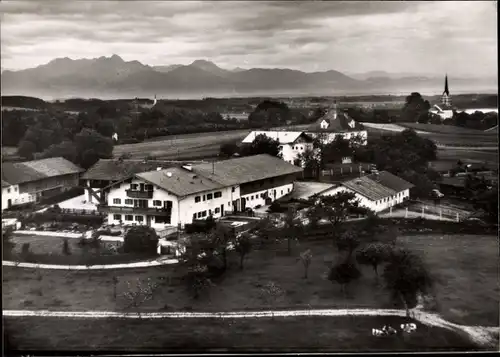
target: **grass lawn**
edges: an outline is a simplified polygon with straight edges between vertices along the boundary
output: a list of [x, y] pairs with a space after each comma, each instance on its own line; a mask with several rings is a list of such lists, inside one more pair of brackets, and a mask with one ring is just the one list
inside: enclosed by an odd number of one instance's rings
[[371, 335], [371, 328], [380, 328], [385, 324], [396, 326], [408, 320], [398, 317], [303, 317], [247, 319], [172, 319], [153, 320], [98, 319], [42, 318], [4, 318], [4, 326], [11, 348], [25, 351], [36, 350], [99, 351], [98, 350], [156, 352], [221, 352], [225, 351], [258, 352], [369, 352], [479, 350], [467, 339], [451, 331], [424, 326], [417, 323], [417, 330], [412, 334], [403, 336], [375, 337]]
[[427, 131], [427, 132], [444, 134], [455, 135], [467, 134], [468, 135], [483, 135], [481, 136], [490, 135], [495, 136], [494, 134], [490, 134], [481, 130], [472, 129], [449, 125], [424, 124], [420, 123], [397, 123], [401, 126], [407, 128], [411, 128], [417, 130]]
[[[293, 257], [286, 254], [286, 243], [276, 249], [266, 248], [251, 252], [246, 260], [244, 270], [240, 271], [238, 265], [238, 256], [230, 254], [231, 267], [224, 277], [198, 299], [193, 299], [180, 280], [167, 278], [178, 275], [179, 267], [172, 266], [87, 272], [25, 269], [13, 267], [3, 267], [3, 299], [4, 309], [43, 309], [80, 311], [85, 310], [109, 310], [122, 311], [127, 302], [121, 294], [127, 290], [127, 282], [150, 278], [159, 283], [153, 299], [139, 307], [144, 311], [170, 311], [191, 309], [195, 311], [221, 311], [271, 308], [262, 291], [262, 286], [271, 281], [280, 286], [282, 293], [274, 303], [276, 309], [295, 308], [352, 308], [365, 307], [390, 308], [394, 307], [387, 292], [376, 280], [372, 268], [362, 267], [363, 277], [349, 287], [346, 295], [342, 294], [339, 286], [325, 279], [328, 266], [340, 258], [329, 242], [306, 242], [294, 248]], [[432, 271], [439, 279], [436, 288], [440, 313], [455, 323], [475, 325], [498, 326], [498, 249], [497, 238], [493, 236], [435, 235], [413, 235], [400, 238], [400, 243], [422, 252]], [[303, 267], [297, 259], [298, 253], [310, 248], [313, 258], [307, 281], [303, 277]], [[118, 278], [116, 299], [114, 298], [113, 277]]]

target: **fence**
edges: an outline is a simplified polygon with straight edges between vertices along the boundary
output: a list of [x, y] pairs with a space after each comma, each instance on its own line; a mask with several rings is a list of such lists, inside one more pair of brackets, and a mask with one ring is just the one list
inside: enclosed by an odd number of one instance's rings
[[56, 213], [69, 214], [87, 215], [100, 216], [106, 216], [106, 213], [95, 210], [75, 209], [66, 208], [64, 209], [59, 209], [61, 210]]

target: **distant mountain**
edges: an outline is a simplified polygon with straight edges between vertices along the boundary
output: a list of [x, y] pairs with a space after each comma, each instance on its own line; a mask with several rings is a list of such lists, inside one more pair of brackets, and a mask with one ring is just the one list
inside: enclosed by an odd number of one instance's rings
[[[131, 97], [151, 97], [155, 94], [159, 97], [182, 98], [194, 98], [210, 96], [279, 96], [302, 95], [306, 96], [379, 94], [408, 93], [415, 91], [438, 93], [443, 85], [443, 78], [410, 75], [398, 76], [381, 71], [374, 71], [350, 76], [334, 70], [309, 73], [296, 70], [279, 68], [269, 69], [259, 68], [243, 69], [238, 67], [231, 70], [222, 68], [207, 60], [197, 60], [188, 65], [177, 64], [151, 67], [136, 61], [125, 61], [116, 54], [109, 57], [73, 60], [68, 58], [57, 58], [44, 65], [34, 68], [17, 71], [4, 70], [1, 75], [2, 95], [23, 95], [39, 97], [46, 99], [77, 97], [97, 97], [105, 99]], [[472, 88], [480, 88], [487, 86], [496, 90], [497, 84], [496, 78], [488, 81], [476, 81], [469, 79], [459, 79], [449, 76], [452, 93], [457, 87]]]

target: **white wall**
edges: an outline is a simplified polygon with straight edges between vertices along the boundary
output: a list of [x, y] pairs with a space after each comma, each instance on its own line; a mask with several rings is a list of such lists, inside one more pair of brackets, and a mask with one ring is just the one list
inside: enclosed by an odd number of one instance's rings
[[312, 143], [300, 142], [296, 142], [298, 143], [284, 144], [280, 145], [281, 149], [282, 159], [287, 162], [293, 164], [300, 154], [304, 153], [308, 148], [310, 149], [314, 148]]
[[335, 140], [335, 137], [340, 136], [341, 136], [345, 139], [348, 140], [355, 136], [360, 136], [363, 140], [362, 144], [365, 145], [367, 144], [367, 133], [366, 129], [361, 131], [345, 132], [308, 132], [305, 134], [309, 135], [314, 138], [320, 136], [324, 136], [323, 143], [323, 144], [327, 144]]
[[[224, 212], [233, 210], [233, 200], [239, 199], [239, 186], [232, 186], [220, 189], [194, 194], [184, 198], [180, 202], [180, 220], [181, 224], [192, 223], [193, 219], [193, 214], [197, 213], [197, 219], [206, 219], [211, 211], [213, 218], [220, 218]], [[222, 196], [219, 198], [211, 198], [213, 199], [203, 201], [203, 196], [209, 194], [213, 196], [214, 192], [221, 192]], [[198, 217], [198, 213], [206, 211], [206, 216]], [[200, 202], [196, 202], [194, 198], [198, 196], [201, 198]], [[231, 192], [233, 187], [234, 187], [235, 192]], [[221, 205], [224, 205], [223, 210], [221, 210]]]
[[[273, 201], [274, 201], [280, 198], [293, 191], [293, 183], [283, 185], [278, 187], [255, 192], [242, 196], [242, 200], [243, 198], [246, 200], [245, 207], [254, 208], [258, 205], [263, 206], [265, 205], [265, 198], [262, 198], [261, 195], [267, 193], [268, 197]], [[272, 195], [274, 190], [276, 190], [276, 196]]]
[[328, 196], [332, 196], [340, 192], [349, 192], [354, 193], [355, 197], [360, 201], [360, 205], [370, 209], [376, 212], [379, 212], [394, 206], [403, 202], [405, 198], [409, 198], [409, 189], [403, 191], [394, 196], [381, 200], [377, 201], [373, 201], [353, 191], [346, 187], [341, 185], [324, 192], [322, 195]]
[[13, 185], [8, 187], [2, 188], [2, 210], [8, 208], [8, 201], [10, 198], [12, 206], [23, 204], [36, 201], [36, 196], [32, 194], [28, 193], [20, 193], [19, 186], [17, 185]]

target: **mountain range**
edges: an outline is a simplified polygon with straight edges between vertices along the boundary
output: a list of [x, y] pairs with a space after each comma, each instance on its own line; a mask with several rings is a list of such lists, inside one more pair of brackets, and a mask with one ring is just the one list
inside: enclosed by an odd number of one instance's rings
[[[283, 68], [242, 68], [224, 69], [207, 60], [197, 60], [188, 65], [176, 64], [160, 66], [150, 66], [137, 61], [125, 61], [117, 55], [90, 59], [57, 58], [46, 64], [33, 68], [16, 71], [4, 70], [1, 75], [2, 95], [19, 95], [34, 96], [46, 99], [62, 99], [72, 97], [87, 97], [108, 99], [117, 98], [148, 97], [156, 95], [160, 98], [190, 98], [230, 96], [234, 97], [249, 96], [299, 96], [391, 94], [405, 94], [416, 91], [440, 94], [443, 87], [444, 75], [431, 77], [406, 74], [391, 74], [379, 71], [347, 75], [335, 70], [319, 72], [305, 72]], [[450, 91], [461, 92], [496, 91], [497, 85], [496, 75], [492, 79], [476, 78], [454, 78], [449, 75]]]

